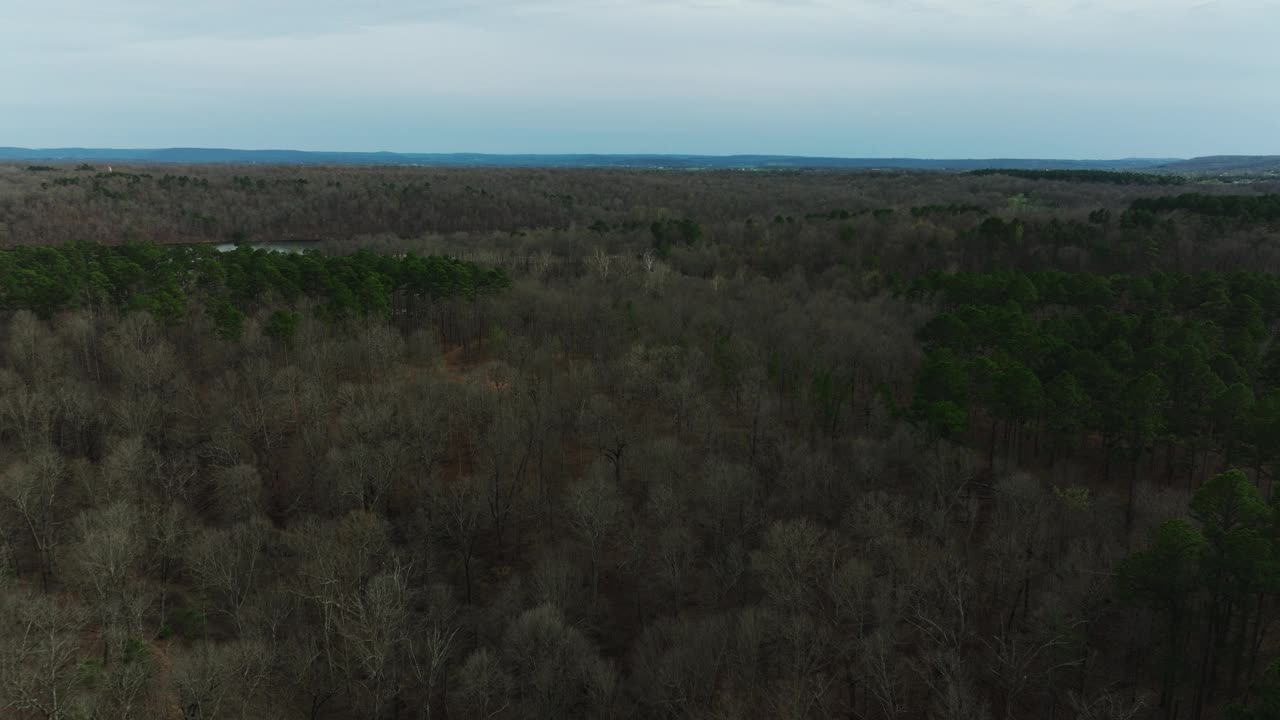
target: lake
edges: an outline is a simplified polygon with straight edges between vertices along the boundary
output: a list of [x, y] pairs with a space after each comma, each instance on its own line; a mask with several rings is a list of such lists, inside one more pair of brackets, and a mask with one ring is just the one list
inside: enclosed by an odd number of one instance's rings
[[[256, 250], [266, 250], [271, 252], [300, 253], [308, 249], [317, 249], [319, 243], [294, 241], [284, 241], [282, 242], [261, 242], [241, 243]], [[239, 246], [235, 243], [223, 243], [215, 246], [219, 252], [229, 252], [234, 250]]]

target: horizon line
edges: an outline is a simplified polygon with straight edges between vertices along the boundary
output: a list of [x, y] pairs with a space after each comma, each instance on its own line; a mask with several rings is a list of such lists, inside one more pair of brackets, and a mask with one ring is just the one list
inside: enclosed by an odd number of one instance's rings
[[1202, 155], [1131, 155], [1120, 157], [1095, 156], [1091, 157], [999, 155], [937, 156], [901, 154], [879, 155], [801, 154], [777, 152], [743, 152], [721, 153], [632, 151], [588, 152], [509, 151], [505, 152], [458, 150], [391, 150], [303, 149], [283, 147], [262, 147], [258, 148], [190, 145], [124, 147], [83, 145], [59, 145], [39, 147], [17, 146], [0, 146], [0, 151], [51, 152], [87, 151], [94, 152], [137, 152], [202, 151], [223, 152], [424, 156], [551, 157], [634, 157], [657, 158], [670, 157], [730, 159], [735, 158], [774, 158], [828, 160], [918, 160], [941, 161], [1042, 160], [1096, 162], [1121, 161], [1172, 161], [1216, 157], [1263, 158], [1280, 156], [1266, 153], [1255, 154], [1225, 153]]

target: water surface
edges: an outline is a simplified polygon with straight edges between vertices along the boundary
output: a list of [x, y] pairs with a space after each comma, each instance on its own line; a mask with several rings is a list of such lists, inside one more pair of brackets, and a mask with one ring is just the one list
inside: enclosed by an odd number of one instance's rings
[[[318, 249], [318, 243], [298, 241], [283, 241], [281, 242], [260, 242], [240, 243], [256, 250], [266, 250], [270, 252], [301, 253], [308, 249]], [[239, 246], [235, 243], [222, 243], [215, 246], [219, 252], [229, 252], [234, 250]]]

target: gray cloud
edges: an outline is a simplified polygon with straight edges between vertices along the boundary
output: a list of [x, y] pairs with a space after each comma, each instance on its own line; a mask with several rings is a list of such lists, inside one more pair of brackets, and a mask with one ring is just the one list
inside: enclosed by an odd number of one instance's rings
[[1180, 155], [1213, 152], [1275, 152], [1278, 94], [1266, 91], [1280, 67], [1270, 34], [1280, 23], [1277, 4], [1190, 0], [1118, 0], [1114, 2], [982, 0], [571, 0], [447, 2], [300, 0], [199, 2], [50, 0], [0, 7], [0, 66], [17, 69], [0, 78], [0, 144], [238, 145], [401, 150], [773, 152], [944, 155]]

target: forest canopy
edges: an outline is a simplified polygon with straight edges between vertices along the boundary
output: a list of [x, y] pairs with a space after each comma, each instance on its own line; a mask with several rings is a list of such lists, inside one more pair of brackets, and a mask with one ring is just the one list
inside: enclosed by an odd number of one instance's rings
[[1280, 653], [1273, 642], [1280, 613], [1280, 248], [1273, 181], [1195, 182], [1194, 193], [1106, 177], [991, 174], [387, 168], [0, 166], [0, 716], [23, 718], [305, 718], [858, 718], [868, 720], [1272, 718], [1280, 696]]
[[970, 175], [984, 176], [997, 174], [1031, 180], [1045, 180], [1084, 183], [1108, 183], [1120, 185], [1138, 185], [1159, 186], [1180, 185], [1187, 182], [1185, 177], [1173, 174], [1157, 174], [1122, 171], [1093, 170], [1079, 169], [1039, 170], [990, 168], [969, 171]]
[[109, 305], [121, 311], [147, 310], [168, 321], [182, 317], [188, 300], [194, 298], [239, 312], [250, 310], [266, 296], [288, 301], [302, 297], [321, 302], [323, 315], [335, 319], [363, 315], [388, 315], [408, 302], [479, 296], [506, 288], [510, 283], [502, 269], [487, 269], [448, 257], [386, 256], [363, 251], [344, 256], [309, 253], [283, 253], [243, 246], [226, 253], [209, 246], [160, 246], [148, 243], [128, 243], [117, 246], [78, 244], [0, 250], [0, 310], [31, 310], [45, 317], [73, 308]]

